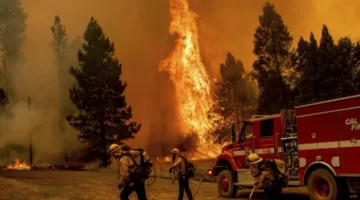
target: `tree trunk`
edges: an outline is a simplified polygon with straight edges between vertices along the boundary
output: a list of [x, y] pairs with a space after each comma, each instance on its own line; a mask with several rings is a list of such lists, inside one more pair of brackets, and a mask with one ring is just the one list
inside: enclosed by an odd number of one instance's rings
[[103, 124], [104, 124], [103, 120], [101, 120], [100, 125], [101, 142], [101, 146], [100, 148], [102, 149], [101, 154], [102, 154], [101, 156], [102, 160], [101, 167], [107, 167], [107, 160], [108, 162], [107, 153], [106, 142], [104, 126]]

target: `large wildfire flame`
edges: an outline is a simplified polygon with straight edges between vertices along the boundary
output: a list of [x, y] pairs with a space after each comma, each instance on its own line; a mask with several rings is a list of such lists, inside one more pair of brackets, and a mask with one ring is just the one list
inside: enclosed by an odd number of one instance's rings
[[[209, 142], [206, 139], [206, 133], [212, 128], [212, 124], [208, 117], [208, 112], [212, 105], [212, 100], [210, 90], [210, 81], [204, 65], [201, 60], [198, 39], [198, 32], [196, 20], [196, 14], [190, 11], [187, 0], [169, 0], [170, 7], [171, 23], [169, 29], [170, 34], [173, 34], [178, 36], [174, 50], [160, 65], [159, 70], [168, 72], [171, 79], [175, 86], [177, 99], [181, 118], [189, 130], [196, 132], [199, 136], [200, 142], [199, 147], [203, 147], [207, 146], [207, 149], [210, 150]], [[211, 154], [210, 152], [206, 154], [211, 157], [216, 155], [216, 153]]]
[[9, 165], [8, 164], [7, 169], [16, 170], [30, 170], [31, 168], [32, 167], [28, 165], [27, 162], [23, 162], [19, 160], [21, 159], [15, 158], [14, 159], [14, 163], [13, 165]]

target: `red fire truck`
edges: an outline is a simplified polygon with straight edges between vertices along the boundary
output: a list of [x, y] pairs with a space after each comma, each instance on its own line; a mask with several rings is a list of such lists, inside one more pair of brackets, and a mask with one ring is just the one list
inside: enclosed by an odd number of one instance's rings
[[253, 186], [254, 180], [251, 176], [245, 157], [249, 153], [254, 152], [265, 158], [277, 158], [285, 161], [290, 180], [288, 186], [307, 186], [309, 195], [313, 200], [332, 200], [339, 199], [344, 200], [352, 194], [360, 194], [360, 95], [315, 103], [296, 107], [295, 110], [282, 110], [280, 114], [268, 116], [255, 116], [249, 120], [241, 122], [240, 130], [238, 134], [232, 131], [232, 142], [222, 148], [222, 152], [217, 158], [215, 167], [209, 169], [209, 176], [217, 176], [217, 181], [219, 194], [224, 197], [234, 197], [238, 189]]

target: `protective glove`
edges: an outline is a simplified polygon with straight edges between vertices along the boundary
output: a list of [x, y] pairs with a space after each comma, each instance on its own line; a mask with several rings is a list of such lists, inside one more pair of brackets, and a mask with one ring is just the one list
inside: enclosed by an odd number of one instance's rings
[[120, 184], [118, 184], [118, 189], [121, 190], [124, 186], [124, 184], [122, 183]]

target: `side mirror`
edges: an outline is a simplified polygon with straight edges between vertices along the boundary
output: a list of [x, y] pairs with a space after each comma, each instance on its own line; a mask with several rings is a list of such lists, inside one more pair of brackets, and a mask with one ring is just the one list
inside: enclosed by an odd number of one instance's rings
[[253, 133], [252, 133], [248, 135], [247, 134], [246, 139], [252, 139], [253, 137]]
[[236, 138], [236, 129], [235, 124], [232, 124], [231, 129], [231, 138], [232, 142], [235, 142]]

